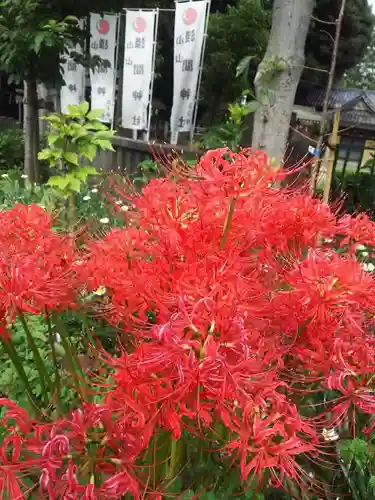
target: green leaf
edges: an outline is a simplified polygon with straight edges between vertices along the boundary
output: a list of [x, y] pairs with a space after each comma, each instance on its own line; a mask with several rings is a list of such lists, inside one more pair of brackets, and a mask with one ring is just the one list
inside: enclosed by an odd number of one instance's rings
[[74, 171], [74, 175], [79, 179], [84, 182], [86, 181], [88, 176], [93, 175], [98, 175], [98, 173], [95, 167], [87, 166], [86, 167], [82, 167]]
[[73, 118], [76, 118], [80, 116], [80, 114], [77, 106], [71, 105], [69, 103], [68, 108], [68, 112], [66, 116]]
[[81, 148], [81, 154], [87, 158], [91, 161], [93, 161], [95, 157], [97, 152], [97, 147], [94, 145], [96, 144], [87, 144]]
[[83, 126], [89, 131], [107, 131], [108, 129], [108, 127], [104, 124], [98, 120], [94, 120], [90, 121], [85, 125]]
[[55, 133], [51, 133], [49, 134], [48, 135], [48, 143], [50, 146], [55, 144], [58, 140], [60, 137], [60, 135]]
[[44, 149], [38, 153], [38, 159], [41, 160], [46, 160], [50, 159], [53, 155], [52, 151], [49, 149]]
[[96, 120], [98, 119], [103, 115], [104, 111], [105, 110], [99, 109], [92, 109], [87, 115], [87, 119], [90, 120]]
[[201, 497], [198, 497], [202, 500], [216, 500], [216, 496], [214, 492], [210, 491], [211, 492], [206, 492], [199, 496]]
[[67, 176], [53, 176], [51, 177], [50, 177], [47, 183], [47, 185], [53, 186], [59, 188], [60, 190], [64, 190], [69, 185], [70, 181], [68, 178], [67, 180]]
[[371, 476], [368, 484], [368, 487], [372, 489], [373, 490], [375, 490], [375, 476]]
[[62, 121], [60, 116], [56, 114], [52, 114], [50, 115], [41, 117], [41, 119], [49, 122], [53, 124], [60, 124], [61, 122]]
[[46, 34], [45, 32], [41, 31], [40, 31], [36, 33], [34, 41], [34, 47], [33, 47], [36, 54], [39, 54], [41, 46], [45, 38]]
[[236, 78], [238, 78], [242, 76], [247, 76], [249, 68], [250, 61], [255, 57], [250, 55], [249, 56], [245, 56], [239, 63], [236, 68]]
[[115, 151], [110, 141], [106, 139], [95, 139], [97, 140], [93, 140], [93, 143], [97, 145], [100, 149], [105, 150]]
[[79, 192], [80, 192], [81, 187], [81, 183], [80, 179], [73, 174], [69, 174], [65, 177], [67, 177], [69, 181], [69, 187], [72, 191]]
[[186, 490], [180, 497], [179, 496], [180, 500], [192, 500], [194, 498], [195, 494], [193, 490]]
[[65, 152], [63, 155], [64, 159], [68, 162], [72, 164], [77, 166], [79, 165], [79, 161], [78, 156], [76, 153], [72, 152]]
[[249, 113], [253, 113], [257, 111], [261, 107], [261, 103], [259, 101], [253, 100], [246, 104], [246, 108], [248, 112]]
[[102, 130], [104, 131], [97, 132], [94, 136], [95, 139], [109, 139], [113, 137], [115, 132], [113, 131], [115, 130]]
[[82, 101], [76, 108], [77, 110], [82, 116], [86, 116], [89, 111], [89, 103], [86, 101]]
[[63, 347], [58, 343], [54, 343], [54, 347], [55, 353], [57, 358], [61, 358], [60, 359], [65, 357], [66, 353]]

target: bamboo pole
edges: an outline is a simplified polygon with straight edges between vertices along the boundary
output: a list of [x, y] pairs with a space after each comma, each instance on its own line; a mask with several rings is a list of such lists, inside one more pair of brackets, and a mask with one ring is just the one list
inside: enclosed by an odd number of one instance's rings
[[326, 179], [324, 187], [323, 198], [323, 202], [328, 203], [329, 202], [333, 173], [334, 166], [336, 153], [336, 149], [338, 142], [339, 136], [339, 132], [340, 118], [341, 114], [339, 110], [335, 114], [334, 119], [333, 128], [329, 143], [330, 143], [330, 146], [326, 160]]
[[313, 196], [315, 193], [319, 174], [320, 160], [320, 152], [322, 148], [324, 139], [325, 129], [327, 122], [327, 118], [329, 102], [331, 95], [333, 84], [340, 38], [341, 29], [346, 5], [346, 0], [342, 0], [339, 15], [336, 21], [336, 28], [331, 63], [325, 97], [323, 105], [322, 118], [318, 142], [316, 148], [316, 153], [313, 161], [311, 178], [310, 183], [310, 192]]

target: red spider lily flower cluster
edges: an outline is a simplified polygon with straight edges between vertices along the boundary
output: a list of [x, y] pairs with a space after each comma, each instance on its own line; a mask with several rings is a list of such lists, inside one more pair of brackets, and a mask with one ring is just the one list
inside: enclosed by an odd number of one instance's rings
[[[328, 245], [319, 245], [320, 240], [341, 236], [342, 245], [364, 239], [370, 244], [375, 225], [363, 217], [338, 219], [328, 206], [302, 193], [275, 187], [285, 174], [272, 168], [264, 154], [249, 150], [236, 154], [224, 149], [208, 152], [188, 176], [152, 180], [139, 196], [131, 196], [126, 200], [134, 208], [127, 213], [127, 229], [111, 232], [104, 240], [93, 244], [84, 270], [86, 283], [92, 290], [104, 286], [108, 294], [102, 311], [135, 337], [134, 347], [112, 361], [115, 371], [112, 398], [120, 403], [131, 398], [143, 406], [148, 419], [170, 431], [175, 439], [179, 439], [184, 428], [211, 429], [219, 421], [227, 428], [229, 438], [223, 449], [238, 457], [244, 481], [252, 474], [260, 476], [267, 469], [275, 473], [280, 481], [287, 475], [297, 481], [305, 480], [297, 455], [317, 455], [324, 441], [322, 428], [338, 426], [351, 407], [370, 414], [375, 408], [375, 395], [368, 383], [375, 369], [374, 346], [368, 319], [374, 312], [375, 282], [350, 252], [340, 256]], [[307, 393], [332, 390], [332, 397], [318, 417], [312, 418], [298, 406]]]
[[[31, 420], [27, 412], [7, 400], [0, 400], [0, 404], [5, 410], [1, 423], [7, 435], [3, 441], [0, 452], [0, 490], [2, 498], [23, 499], [26, 491], [26, 477], [39, 476], [40, 498], [76, 500], [118, 499], [129, 493], [135, 498], [140, 498], [139, 483], [133, 470], [135, 459], [148, 444], [150, 436], [142, 414], [135, 408], [98, 405], [86, 405], [54, 423], [37, 423]], [[103, 477], [102, 481], [98, 483], [97, 477]], [[80, 475], [84, 471], [84, 478]]]
[[74, 303], [74, 286], [71, 273], [75, 252], [73, 239], [58, 235], [52, 228], [52, 219], [43, 209], [35, 205], [27, 206], [17, 205], [11, 210], [0, 212], [0, 309], [2, 317], [5, 322], [11, 322], [17, 315], [18, 311], [35, 314], [43, 313], [45, 309], [57, 309], [65, 307], [72, 307]]
[[[222, 456], [238, 462], [243, 480], [271, 475], [274, 484], [281, 486], [287, 477], [300, 485], [312, 480], [302, 465], [306, 458], [328, 460], [327, 441], [335, 439], [349, 420], [354, 432], [357, 414], [368, 415], [367, 432], [372, 432], [375, 407], [373, 376], [375, 369], [375, 343], [372, 330], [375, 311], [375, 279], [365, 271], [352, 250], [358, 243], [375, 243], [375, 224], [364, 216], [338, 218], [328, 206], [302, 192], [280, 187], [286, 173], [274, 170], [264, 153], [244, 149], [239, 155], [226, 149], [207, 152], [190, 172], [151, 181], [139, 196], [130, 191], [125, 198], [131, 209], [125, 213], [125, 228], [112, 231], [100, 241], [91, 242], [74, 271], [83, 291], [105, 291], [98, 311], [124, 332], [119, 356], [104, 355], [110, 367], [111, 386], [103, 405], [89, 405], [51, 424], [29, 422], [28, 429], [18, 425], [9, 428], [9, 440], [14, 454], [2, 454], [1, 483], [23, 488], [14, 478], [23, 476], [27, 467], [42, 470], [40, 488], [45, 496], [64, 499], [121, 498], [126, 492], [138, 499], [148, 483], [142, 479], [140, 487], [135, 467], [154, 434], [168, 431], [174, 440], [179, 440], [186, 429], [198, 439], [212, 439], [208, 446], [216, 447]], [[320, 394], [319, 404], [314, 407], [314, 394]], [[9, 409], [13, 419], [20, 410]], [[82, 482], [82, 470], [87, 472], [86, 482]], [[9, 469], [7, 459], [18, 465]]]

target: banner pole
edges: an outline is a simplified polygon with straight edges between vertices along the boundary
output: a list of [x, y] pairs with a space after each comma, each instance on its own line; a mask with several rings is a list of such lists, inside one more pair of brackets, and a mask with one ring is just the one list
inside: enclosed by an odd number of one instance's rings
[[111, 125], [111, 129], [115, 128], [114, 127], [115, 118], [116, 94], [117, 79], [118, 69], [118, 61], [119, 45], [120, 27], [121, 19], [119, 15], [120, 14], [116, 14], [116, 43], [114, 59], [114, 72], [113, 95], [113, 101], [112, 99], [113, 105]]
[[192, 127], [190, 133], [190, 144], [192, 144], [194, 138], [194, 134], [196, 125], [198, 109], [200, 96], [200, 90], [202, 77], [206, 43], [207, 37], [208, 26], [210, 10], [211, 0], [207, 0], [206, 11], [205, 25], [204, 30], [203, 41], [201, 54], [199, 71], [198, 78], [197, 88], [193, 114]]
[[152, 114], [153, 109], [152, 104], [155, 73], [156, 50], [157, 44], [158, 23], [159, 21], [159, 8], [157, 8], [155, 14], [154, 30], [153, 43], [152, 64], [151, 79], [149, 93], [148, 115], [147, 126], [146, 137], [146, 141], [149, 141], [150, 137], [150, 133]]

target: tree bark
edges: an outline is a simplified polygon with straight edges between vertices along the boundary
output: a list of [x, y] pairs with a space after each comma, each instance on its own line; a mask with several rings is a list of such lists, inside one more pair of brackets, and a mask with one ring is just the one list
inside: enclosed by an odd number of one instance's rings
[[24, 167], [24, 171], [31, 183], [39, 181], [39, 164], [38, 160], [39, 142], [39, 128], [38, 105], [37, 83], [33, 80], [26, 80], [24, 83], [24, 124], [25, 146]]
[[[299, 83], [305, 61], [304, 49], [312, 12], [316, 0], [275, 0], [273, 10], [272, 27], [266, 53], [263, 60], [259, 66], [254, 82], [257, 98], [264, 102], [263, 96], [265, 92], [272, 98], [269, 103], [265, 104], [255, 113], [254, 122], [253, 138], [252, 143], [254, 148], [265, 150], [271, 159], [275, 159], [277, 163], [283, 162], [296, 91]], [[279, 66], [278, 70], [274, 69]]]

